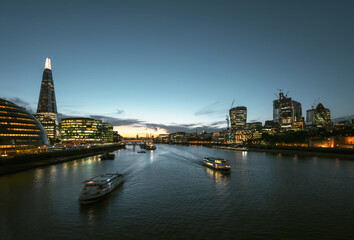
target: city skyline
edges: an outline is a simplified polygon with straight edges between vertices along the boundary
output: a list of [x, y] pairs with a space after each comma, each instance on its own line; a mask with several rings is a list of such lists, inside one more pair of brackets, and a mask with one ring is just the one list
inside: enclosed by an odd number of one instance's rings
[[[315, 99], [319, 98], [323, 105], [331, 110], [333, 118], [352, 116], [354, 112], [351, 104], [354, 100], [352, 93], [354, 73], [351, 64], [354, 59], [353, 34], [353, 4], [349, 2], [338, 4], [327, 2], [310, 2], [303, 8], [305, 2], [287, 5], [279, 2], [267, 3], [275, 9], [262, 10], [263, 3], [236, 3], [225, 1], [219, 3], [194, 1], [190, 4], [158, 1], [148, 4], [138, 1], [134, 4], [122, 1], [117, 4], [111, 4], [111, 9], [99, 4], [92, 3], [82, 7], [82, 18], [76, 19], [74, 12], [80, 7], [74, 4], [63, 5], [53, 4], [26, 6], [9, 3], [3, 5], [0, 16], [1, 22], [11, 22], [2, 25], [5, 33], [1, 43], [2, 54], [0, 58], [2, 86], [0, 95], [20, 105], [34, 110], [38, 99], [44, 59], [49, 56], [52, 60], [58, 110], [61, 116], [95, 117], [122, 127], [117, 127], [120, 133], [139, 130], [140, 134], [151, 133], [156, 134], [181, 130], [226, 128], [225, 116], [229, 110], [232, 100], [236, 99], [235, 106], [245, 106], [248, 110], [247, 122], [272, 120], [272, 103], [276, 98], [273, 93], [279, 88], [284, 89], [293, 99], [302, 103], [302, 113], [310, 109]], [[48, 21], [34, 17], [39, 10], [52, 9], [51, 13], [43, 14]], [[68, 15], [66, 19], [61, 16], [62, 11]], [[90, 14], [99, 18], [91, 21]], [[19, 19], [15, 19], [18, 14], [24, 14]], [[73, 25], [63, 27], [71, 21]], [[21, 34], [12, 32], [15, 28]], [[28, 23], [23, 22], [27, 16]], [[44, 35], [53, 36], [48, 39]]]

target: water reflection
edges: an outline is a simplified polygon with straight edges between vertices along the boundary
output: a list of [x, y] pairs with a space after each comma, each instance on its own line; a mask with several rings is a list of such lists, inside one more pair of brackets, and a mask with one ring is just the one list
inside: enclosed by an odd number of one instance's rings
[[216, 183], [220, 184], [227, 185], [227, 183], [229, 179], [230, 173], [225, 173], [218, 171], [216, 171], [212, 169], [205, 167], [205, 169], [208, 174]]
[[51, 182], [55, 182], [56, 178], [57, 167], [56, 165], [52, 165], [50, 168], [50, 176]]
[[88, 211], [87, 215], [88, 213], [88, 221], [89, 225], [93, 225], [94, 223], [94, 210], [92, 206]]
[[43, 169], [41, 168], [37, 168], [35, 171], [34, 175], [36, 183], [37, 182], [39, 182], [43, 177]]
[[[354, 162], [316, 157], [304, 157], [299, 156], [251, 152], [234, 152], [208, 148], [162, 145], [156, 150], [139, 155], [129, 149], [116, 152], [116, 161], [102, 161], [96, 156], [1, 177], [0, 182], [0, 219], [6, 219], [5, 225], [0, 223], [0, 233], [5, 227], [13, 239], [25, 239], [28, 235], [34, 238], [50, 239], [54, 236], [70, 239], [84, 235], [96, 239], [116, 239], [118, 235], [123, 239], [195, 239], [233, 239], [236, 235], [241, 239], [282, 239], [286, 236], [301, 239], [303, 232], [308, 232], [315, 240], [325, 236], [329, 239], [352, 239], [352, 210], [353, 188]], [[92, 177], [113, 171], [118, 168], [126, 177], [126, 182], [107, 198], [88, 206], [81, 207], [77, 200], [83, 186], [82, 182]], [[226, 174], [202, 166], [201, 160], [205, 156], [216, 156], [229, 160], [232, 165], [232, 173]], [[5, 226], [8, 220], [10, 227]], [[167, 232], [166, 228], [174, 228]], [[44, 228], [52, 230], [46, 232]]]
[[242, 151], [242, 159], [245, 160], [247, 159], [247, 155], [249, 153], [246, 151]]

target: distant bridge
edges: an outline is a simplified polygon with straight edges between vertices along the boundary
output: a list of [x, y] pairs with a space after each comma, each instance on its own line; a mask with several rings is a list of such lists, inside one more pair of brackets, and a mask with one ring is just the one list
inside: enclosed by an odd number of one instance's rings
[[144, 144], [144, 141], [140, 140], [124, 140], [125, 144], [128, 145], [133, 145]]

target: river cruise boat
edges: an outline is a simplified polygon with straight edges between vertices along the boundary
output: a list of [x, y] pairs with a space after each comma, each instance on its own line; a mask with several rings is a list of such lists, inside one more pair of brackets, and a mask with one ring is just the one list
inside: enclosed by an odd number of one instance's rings
[[230, 170], [230, 164], [228, 160], [222, 159], [220, 158], [206, 157], [203, 162], [204, 165], [215, 170], [229, 172]]
[[156, 150], [156, 146], [150, 141], [146, 141], [142, 146], [144, 149], [149, 150]]
[[121, 184], [125, 181], [122, 174], [114, 173], [108, 173], [106, 174], [94, 177], [84, 182], [84, 186], [79, 198], [79, 202], [82, 204], [86, 204], [98, 201], [101, 199], [105, 197]]
[[115, 158], [115, 154], [106, 152], [100, 156], [100, 159], [103, 160], [114, 160]]

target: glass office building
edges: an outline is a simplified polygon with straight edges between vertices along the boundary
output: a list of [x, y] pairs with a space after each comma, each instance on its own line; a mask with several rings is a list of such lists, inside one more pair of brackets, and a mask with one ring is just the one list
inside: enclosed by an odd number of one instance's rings
[[282, 93], [284, 92], [280, 92], [279, 95], [279, 99], [273, 101], [273, 121], [280, 124], [280, 128], [283, 130], [301, 130], [303, 127], [303, 123], [302, 110], [301, 103], [300, 103], [289, 98]]
[[48, 139], [44, 129], [40, 122], [31, 114], [24, 109], [9, 101], [0, 98], [0, 150], [1, 154], [22, 153], [28, 150], [36, 148], [48, 144]]
[[102, 123], [102, 143], [113, 143], [113, 125], [110, 125], [106, 123]]
[[231, 129], [236, 130], [240, 129], [244, 129], [246, 124], [247, 118], [247, 108], [244, 106], [239, 106], [229, 110], [229, 114], [231, 123]]
[[51, 143], [54, 143], [57, 138], [59, 133], [58, 128], [57, 110], [55, 94], [53, 78], [52, 76], [51, 61], [48, 57], [45, 62], [45, 68], [43, 72], [42, 80], [39, 99], [38, 104], [36, 118], [41, 122], [44, 127], [48, 137]]
[[[102, 134], [103, 126], [102, 121], [89, 118], [67, 118], [61, 120], [60, 128], [61, 136], [61, 142], [64, 144], [71, 144], [75, 145], [82, 144], [98, 144], [102, 143]], [[113, 139], [113, 134], [112, 137]]]

